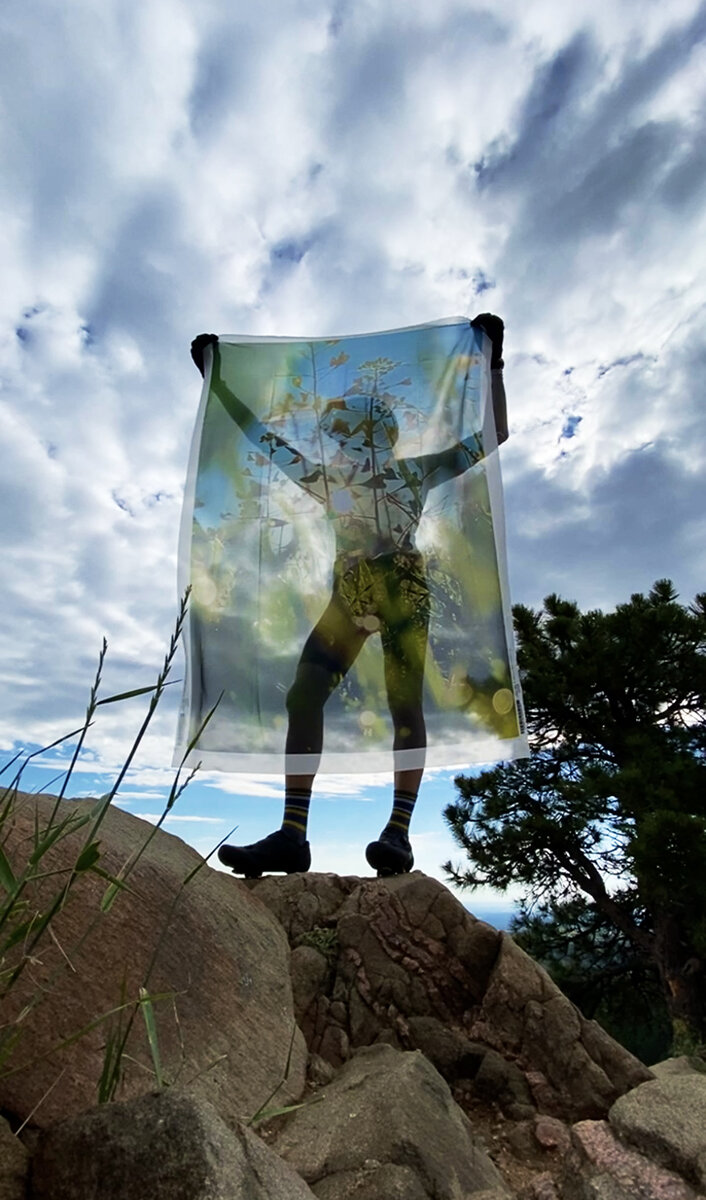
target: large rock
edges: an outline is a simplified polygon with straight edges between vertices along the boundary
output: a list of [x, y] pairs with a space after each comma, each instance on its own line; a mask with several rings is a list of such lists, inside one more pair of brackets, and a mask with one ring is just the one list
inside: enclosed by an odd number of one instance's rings
[[323, 1090], [323, 1099], [292, 1112], [274, 1138], [273, 1147], [308, 1182], [320, 1200], [351, 1196], [369, 1199], [399, 1195], [406, 1200], [464, 1200], [484, 1191], [496, 1192], [498, 1199], [509, 1196], [499, 1173], [473, 1134], [471, 1124], [453, 1099], [447, 1084], [420, 1052], [401, 1052], [380, 1044], [358, 1051], [338, 1072], [333, 1082]]
[[662, 1078], [670, 1076], [689, 1074], [697, 1074], [706, 1075], [706, 1064], [700, 1057], [683, 1055], [664, 1060], [650, 1066], [650, 1072], [657, 1078]]
[[338, 1172], [315, 1186], [312, 1193], [320, 1200], [384, 1200], [428, 1200], [428, 1193], [412, 1168], [389, 1163], [380, 1164], [375, 1160], [369, 1160], [356, 1170]]
[[706, 1192], [706, 1076], [699, 1073], [687, 1073], [660, 1078], [643, 1084], [619, 1099], [610, 1110], [609, 1119], [612, 1127], [624, 1141], [628, 1141], [665, 1167], [678, 1172], [693, 1184]]
[[409, 1019], [424, 1016], [449, 1029], [456, 1026], [462, 1031], [474, 1007], [481, 1001], [502, 937], [494, 928], [473, 918], [444, 886], [419, 872], [383, 880], [315, 875], [267, 878], [247, 884], [281, 921], [295, 949], [293, 956], [294, 987], [302, 1023], [311, 1050], [340, 1065], [352, 1050], [392, 1034], [399, 1046], [411, 1046]]
[[[130, 1000], [136, 999], [154, 954], [159, 950], [147, 984], [151, 993], [172, 993], [175, 999], [154, 1004], [160, 1051], [166, 1076], [189, 1093], [209, 1099], [228, 1122], [253, 1115], [283, 1079], [291, 1041], [295, 1036], [289, 1078], [277, 1095], [277, 1103], [298, 1099], [304, 1087], [306, 1046], [295, 1025], [289, 970], [289, 947], [284, 932], [267, 908], [236, 880], [204, 866], [183, 890], [181, 884], [202, 859], [187, 844], [112, 806], [100, 829], [101, 867], [115, 874], [152, 834], [153, 839], [108, 915], [98, 911], [107, 884], [96, 875], [81, 876], [52, 925], [53, 939], [45, 936], [33, 952], [33, 959], [3, 1002], [3, 1021], [11, 1021], [28, 1004], [39, 1001], [22, 1022], [23, 1035], [10, 1066], [30, 1059], [32, 1067], [0, 1078], [0, 1107], [44, 1126], [95, 1105], [108, 1027], [102, 1023], [66, 1049], [47, 1055], [52, 1048], [119, 1004], [124, 980]], [[54, 805], [54, 798], [23, 796], [16, 807], [6, 853], [18, 871], [31, 849], [35, 817], [45, 825]], [[126, 1059], [120, 1098], [135, 1097], [155, 1087], [142, 1016], [139, 1012], [126, 1050], [141, 1066]], [[58, 841], [42, 862], [43, 869], [59, 871], [73, 862], [84, 837], [84, 830]], [[26, 890], [23, 898], [38, 911], [56, 889], [56, 876]], [[58, 815], [89, 813], [94, 801], [62, 802]]]
[[488, 1048], [480, 1043], [474, 1043], [463, 1033], [433, 1017], [411, 1017], [406, 1021], [412, 1048], [421, 1050], [448, 1082], [454, 1082], [458, 1079], [476, 1078], [481, 1065], [489, 1053]]
[[625, 1145], [617, 1136], [607, 1121], [582, 1121], [573, 1126], [572, 1134], [578, 1157], [563, 1189], [563, 1196], [568, 1200], [699, 1200], [700, 1195], [679, 1175], [652, 1161], [633, 1147]]
[[27, 1150], [14, 1134], [6, 1120], [0, 1117], [0, 1200], [25, 1200], [29, 1165]]
[[485, 1054], [478, 1070], [474, 1077], [474, 1094], [479, 1098], [496, 1103], [506, 1115], [515, 1120], [522, 1120], [534, 1115], [532, 1096], [525, 1076], [516, 1063], [509, 1061], [496, 1051], [488, 1050]]
[[248, 888], [267, 906], [283, 927], [292, 945], [297, 945], [302, 937], [309, 934], [314, 930], [322, 930], [335, 925], [335, 917], [347, 897], [359, 888], [363, 881], [359, 876], [343, 877], [332, 874], [309, 873], [286, 876], [266, 876], [260, 879], [244, 881], [244, 886]]
[[57, 1125], [43, 1134], [33, 1160], [29, 1200], [140, 1200], [149, 1196], [150, 1200], [313, 1200], [311, 1191], [300, 1177], [244, 1125], [231, 1131], [208, 1103], [167, 1092], [124, 1103], [108, 1104]]
[[[648, 1070], [594, 1023], [586, 1020], [543, 970], [507, 936], [473, 917], [442, 884], [417, 872], [388, 879], [305, 875], [249, 881], [248, 885], [281, 921], [295, 949], [292, 962], [298, 1016], [311, 1051], [338, 1067], [355, 1048], [385, 1040], [400, 1048], [421, 1048], [450, 1081], [479, 1075], [484, 1098], [496, 1100], [510, 1116], [528, 1116], [530, 1107], [571, 1120], [605, 1116], [612, 1102], [628, 1089], [652, 1077]], [[509, 1063], [504, 1072], [493, 1059], [481, 1073], [483, 1056], [490, 1048]]]
[[525, 1068], [538, 1108], [572, 1121], [604, 1115], [612, 1103], [626, 1091], [651, 1078], [649, 1070], [615, 1041], [595, 1021], [588, 1021], [551, 980], [547, 972], [518, 947], [511, 937], [503, 934], [500, 951], [487, 988], [469, 1031], [472, 1037], [493, 1047], [505, 1056], [517, 1059]]

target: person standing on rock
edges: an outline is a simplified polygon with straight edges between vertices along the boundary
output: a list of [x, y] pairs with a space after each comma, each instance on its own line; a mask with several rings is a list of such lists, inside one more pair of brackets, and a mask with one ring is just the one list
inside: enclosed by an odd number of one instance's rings
[[[399, 426], [389, 403], [377, 395], [353, 395], [329, 402], [319, 421], [320, 430], [338, 443], [339, 455], [329, 467], [313, 462], [262, 423], [227, 385], [221, 376], [218, 337], [203, 333], [192, 341], [191, 356], [203, 376], [205, 347], [210, 346], [213, 358], [210, 386], [247, 438], [293, 481], [324, 506], [337, 538], [331, 600], [305, 643], [287, 699], [288, 727], [285, 754], [320, 757], [323, 745], [323, 712], [326, 702], [345, 677], [371, 633], [381, 633], [387, 698], [394, 729], [393, 750], [424, 749], [426, 741], [422, 694], [431, 600], [423, 560], [413, 541], [428, 494], [437, 486], [471, 468], [485, 455], [480, 437], [476, 434], [441, 452], [400, 460], [393, 454]], [[236, 873], [253, 878], [272, 871], [306, 872], [312, 863], [306, 825], [315, 774], [286, 774], [282, 828], [244, 848], [225, 844], [218, 851], [219, 859]], [[366, 847], [366, 860], [381, 876], [410, 872], [414, 863], [408, 829], [424, 769], [395, 769], [391, 816], [378, 839]], [[500, 317], [485, 312], [470, 323], [485, 332], [492, 342], [491, 372], [493, 408], [498, 445], [508, 438], [502, 355], [504, 327]]]

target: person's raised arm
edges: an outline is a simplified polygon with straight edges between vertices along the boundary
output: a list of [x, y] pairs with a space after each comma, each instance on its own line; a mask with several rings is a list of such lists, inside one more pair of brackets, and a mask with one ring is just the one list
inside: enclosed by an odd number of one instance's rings
[[[480, 433], [474, 433], [446, 450], [423, 456], [416, 460], [423, 474], [425, 492], [470, 469], [486, 455]], [[492, 313], [480, 314], [471, 321], [471, 326], [483, 330], [492, 342], [491, 365], [491, 392], [497, 444], [502, 444], [508, 438], [506, 401], [503, 377], [503, 361], [502, 357], [504, 326], [502, 320]]]
[[203, 377], [204, 373], [204, 349], [210, 345], [212, 349], [213, 361], [210, 383], [210, 389], [216, 394], [228, 413], [251, 442], [261, 449], [261, 444], [267, 439], [268, 431], [266, 426], [256, 418], [255, 414], [235, 395], [222, 379], [220, 371], [220, 351], [217, 336], [212, 334], [201, 334], [191, 343], [191, 356]]
[[270, 459], [291, 479], [320, 501], [320, 488], [316, 487], [321, 470], [317, 465], [309, 461], [297, 450], [276, 434], [269, 430], [226, 384], [221, 375], [221, 358], [217, 335], [201, 334], [191, 343], [191, 356], [200, 373], [204, 375], [203, 353], [207, 345], [212, 346], [213, 363], [209, 387], [219, 399], [228, 413], [251, 443], [263, 454], [269, 454]]
[[491, 359], [491, 391], [497, 443], [499, 445], [506, 441], [508, 437], [507, 406], [503, 375], [504, 362], [503, 357], [504, 324], [501, 318], [492, 313], [483, 313], [476, 316], [471, 322], [471, 327], [481, 329], [490, 338], [492, 346]]

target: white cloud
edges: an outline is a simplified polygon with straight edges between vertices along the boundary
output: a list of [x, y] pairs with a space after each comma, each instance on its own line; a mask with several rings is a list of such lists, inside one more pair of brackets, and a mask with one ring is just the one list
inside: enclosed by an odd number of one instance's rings
[[[337, 333], [407, 324], [488, 306], [506, 317], [510, 442], [502, 449], [513, 599], [534, 603], [554, 589], [587, 605], [610, 606], [662, 575], [672, 575], [685, 600], [704, 584], [703, 412], [706, 180], [704, 147], [706, 9], [688, 0], [646, 7], [635, 0], [519, 3], [472, 10], [451, 0], [276, 3], [222, 7], [211, 0], [55, 5], [13, 6], [0, 19], [0, 142], [6, 167], [1, 180], [0, 412], [5, 450], [1, 487], [3, 570], [0, 651], [5, 683], [0, 745], [46, 743], [80, 723], [103, 634], [110, 640], [103, 695], [154, 682], [176, 612], [176, 550], [183, 481], [200, 386], [187, 350], [195, 332]], [[110, 782], [129, 749], [146, 706], [136, 701], [101, 710], [87, 741], [94, 756], [77, 769]], [[167, 788], [178, 696], [164, 699], [129, 778], [146, 791]], [[214, 792], [280, 801], [281, 780], [203, 775]], [[326, 793], [362, 801], [379, 779], [326, 780]], [[60, 769], [63, 759], [52, 753], [44, 767]]]

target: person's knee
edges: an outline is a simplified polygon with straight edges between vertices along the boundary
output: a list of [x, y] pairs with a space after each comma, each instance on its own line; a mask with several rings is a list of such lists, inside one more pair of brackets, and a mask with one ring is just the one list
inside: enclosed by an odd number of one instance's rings
[[312, 711], [322, 708], [341, 677], [337, 677], [319, 667], [306, 664], [299, 667], [294, 681], [286, 696], [286, 707], [289, 714], [300, 714], [303, 710]]
[[300, 714], [306, 703], [306, 689], [302, 680], [297, 677], [287, 693], [286, 698], [286, 709], [290, 716]]
[[395, 732], [395, 743], [397, 749], [407, 744], [418, 746], [422, 744], [426, 731], [424, 717], [421, 703], [391, 705], [391, 715]]

